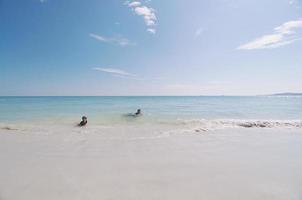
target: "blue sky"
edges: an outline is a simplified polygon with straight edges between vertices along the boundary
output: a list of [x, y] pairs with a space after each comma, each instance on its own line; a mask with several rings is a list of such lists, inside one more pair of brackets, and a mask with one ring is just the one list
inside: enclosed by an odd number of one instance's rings
[[265, 94], [281, 92], [302, 92], [302, 2], [298, 0], [225, 0], [140, 0], [134, 1], [106, 0], [0, 0], [0, 95], [244, 95]]

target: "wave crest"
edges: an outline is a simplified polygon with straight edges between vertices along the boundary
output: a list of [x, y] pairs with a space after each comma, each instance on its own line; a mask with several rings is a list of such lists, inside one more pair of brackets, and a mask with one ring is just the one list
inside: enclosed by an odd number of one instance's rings
[[302, 128], [302, 120], [249, 120], [227, 119], [219, 119], [215, 120], [201, 119], [194, 119], [192, 120], [178, 120], [178, 122], [181, 121], [182, 124], [185, 125], [192, 127], [192, 126], [200, 128], [198, 130], [206, 131], [207, 130], [213, 130], [229, 128]]

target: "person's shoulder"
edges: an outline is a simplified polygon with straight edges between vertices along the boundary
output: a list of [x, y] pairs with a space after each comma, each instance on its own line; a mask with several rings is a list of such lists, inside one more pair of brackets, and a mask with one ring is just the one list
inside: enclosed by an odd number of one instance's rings
[[88, 123], [87, 122], [81, 121], [79, 124], [79, 126], [84, 126]]

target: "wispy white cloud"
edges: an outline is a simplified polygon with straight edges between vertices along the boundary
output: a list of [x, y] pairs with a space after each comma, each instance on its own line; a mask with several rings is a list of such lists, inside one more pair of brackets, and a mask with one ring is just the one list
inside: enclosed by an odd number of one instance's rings
[[298, 20], [289, 21], [284, 23], [280, 26], [274, 28], [274, 33], [262, 36], [252, 41], [242, 45], [237, 48], [240, 49], [247, 50], [258, 49], [264, 49], [275, 48], [293, 43], [294, 42], [302, 39], [302, 36], [296, 32], [297, 29], [302, 28], [302, 19], [298, 19]]
[[105, 41], [103, 42], [107, 41], [104, 37], [96, 34], [90, 33], [89, 36], [96, 39], [100, 41]]
[[92, 70], [96, 70], [97, 71], [107, 73], [116, 78], [131, 80], [139, 81], [143, 81], [154, 82], [159, 81], [165, 79], [162, 77], [152, 77], [140, 76], [136, 74], [130, 73], [126, 71], [119, 69], [114, 68], [110, 68], [96, 67], [97, 68], [92, 68]]
[[156, 20], [156, 16], [155, 15], [154, 10], [155, 9], [144, 6], [138, 6], [134, 8], [135, 13], [140, 16], [143, 16], [146, 24], [148, 26], [154, 25]]
[[104, 37], [104, 36], [93, 33], [90, 33], [89, 36], [99, 41], [108, 43], [115, 44], [122, 46], [135, 45], [135, 43], [130, 42], [128, 39], [120, 36], [118, 37]]
[[99, 71], [112, 74], [112, 75], [117, 76], [137, 76], [134, 74], [132, 74], [128, 72], [124, 71], [120, 69], [111, 68], [107, 68], [95, 67], [97, 68], [93, 68], [93, 70]]
[[156, 11], [152, 8], [144, 5], [143, 6], [141, 2], [137, 1], [133, 1], [131, 2], [127, 1], [124, 3], [133, 10], [136, 15], [141, 16], [142, 16], [145, 22], [146, 26], [148, 26], [147, 31], [153, 34], [157, 33], [155, 28], [157, 19], [155, 12]]
[[156, 32], [156, 29], [150, 28], [148, 28], [147, 31], [153, 34], [157, 33]]
[[131, 2], [130, 1], [127, 5], [130, 7], [134, 7], [141, 6], [141, 2], [135, 1]]

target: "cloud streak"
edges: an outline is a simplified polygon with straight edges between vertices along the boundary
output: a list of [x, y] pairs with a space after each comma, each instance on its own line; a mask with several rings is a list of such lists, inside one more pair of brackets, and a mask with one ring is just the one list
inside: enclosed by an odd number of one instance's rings
[[123, 70], [114, 68], [110, 68], [96, 67], [91, 69], [93, 70], [106, 73], [111, 75], [112, 77], [129, 80], [142, 81], [154, 82], [165, 79], [162, 77], [149, 77], [139, 76], [136, 74], [130, 73]]
[[296, 30], [302, 28], [302, 19], [298, 19], [298, 20], [289, 21], [282, 24], [282, 25], [275, 28], [273, 33], [262, 36], [252, 41], [242, 45], [238, 47], [238, 49], [243, 50], [264, 49], [268, 49], [275, 48], [290, 44], [294, 42], [302, 39], [302, 36], [297, 33]]
[[118, 37], [107, 37], [93, 33], [90, 33], [89, 36], [101, 42], [109, 43], [118, 45], [122, 46], [135, 45], [135, 43], [130, 42], [128, 39], [120, 36]]
[[137, 1], [135, 1], [127, 3], [128, 6], [133, 8], [134, 7], [142, 6], [141, 5], [141, 3]]
[[93, 70], [99, 71], [112, 74], [112, 75], [117, 76], [128, 76], [132, 77], [137, 75], [133, 74], [132, 74], [122, 70], [113, 68], [106, 68], [96, 67], [98, 68], [93, 68]]
[[144, 20], [147, 27], [147, 31], [152, 34], [155, 34], [156, 32], [155, 25], [156, 27], [157, 18], [155, 12], [155, 11], [153, 8], [142, 5], [142, 3], [138, 1], [134, 1], [130, 2], [128, 1], [124, 3], [133, 10], [136, 15], [143, 17]]

